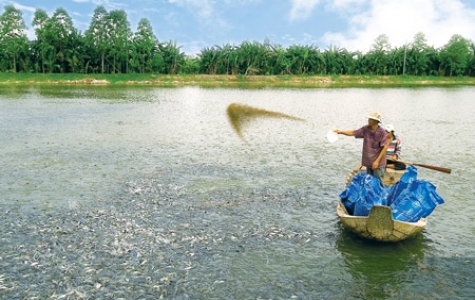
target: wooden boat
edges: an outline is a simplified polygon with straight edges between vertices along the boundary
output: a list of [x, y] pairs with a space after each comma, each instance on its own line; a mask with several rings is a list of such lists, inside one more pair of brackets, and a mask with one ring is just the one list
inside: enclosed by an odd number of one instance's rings
[[[427, 223], [427, 218], [422, 218], [416, 222], [406, 222], [394, 220], [392, 214], [390, 207], [386, 206], [373, 206], [368, 216], [366, 217], [350, 215], [343, 204], [340, 199], [337, 206], [337, 214], [344, 226], [351, 231], [361, 237], [368, 239], [386, 242], [395, 242], [404, 240], [415, 235], [423, 230]], [[404, 171], [396, 170], [387, 168], [383, 180], [386, 185], [394, 185], [404, 173]], [[347, 179], [345, 187], [347, 186], [355, 175], [360, 172], [365, 171], [365, 168], [358, 165], [352, 170]]]

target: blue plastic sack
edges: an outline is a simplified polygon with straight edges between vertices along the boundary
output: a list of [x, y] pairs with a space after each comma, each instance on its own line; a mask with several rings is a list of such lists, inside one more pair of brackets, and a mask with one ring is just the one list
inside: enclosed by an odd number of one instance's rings
[[345, 190], [340, 193], [341, 200], [350, 215], [361, 216], [368, 216], [373, 205], [387, 205], [392, 209], [393, 219], [401, 221], [412, 222], [416, 222], [421, 218], [429, 216], [437, 206], [445, 202], [436, 192], [436, 188], [432, 183], [422, 180], [417, 180], [417, 169], [413, 166], [409, 166], [401, 178], [399, 182], [390, 187], [381, 187], [379, 179], [364, 172], [356, 174]]
[[387, 205], [386, 198], [388, 191], [388, 189], [382, 187], [379, 180], [375, 177], [364, 172], [362, 172], [355, 175], [350, 183], [344, 191], [339, 195], [343, 204], [347, 210], [349, 214], [357, 216], [368, 216], [372, 206], [377, 205]]
[[410, 184], [416, 180], [417, 180], [417, 176], [418, 174], [417, 170], [414, 166], [410, 165], [401, 177], [400, 180], [389, 188], [388, 196], [387, 201], [387, 205], [390, 206], [394, 201], [401, 193], [402, 192], [407, 189]]
[[395, 201], [390, 206], [392, 210], [393, 219], [401, 221], [411, 222], [415, 222], [422, 218], [429, 216], [437, 206], [444, 203], [444, 201], [436, 192], [435, 187], [432, 183], [422, 180], [416, 180], [411, 183], [409, 183], [407, 188], [399, 194]]

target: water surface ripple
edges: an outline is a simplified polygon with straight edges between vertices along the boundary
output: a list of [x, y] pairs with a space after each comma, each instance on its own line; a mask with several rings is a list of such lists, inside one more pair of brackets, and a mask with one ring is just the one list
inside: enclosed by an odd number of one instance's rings
[[[473, 157], [474, 139], [469, 138], [475, 122], [474, 88], [364, 89], [227, 89], [128, 87], [0, 87], [0, 162], [2, 167], [0, 186], [0, 299], [120, 299], [398, 299], [468, 299], [474, 293], [475, 251], [471, 178], [475, 175]], [[419, 167], [419, 177], [433, 182], [446, 202], [430, 216], [427, 228], [415, 238], [398, 244], [380, 244], [359, 239], [342, 228], [335, 214], [336, 201], [349, 169], [359, 160], [361, 141], [343, 137], [331, 145], [325, 139], [329, 128], [354, 129], [366, 122], [365, 115], [378, 109], [387, 123], [393, 123], [404, 142], [404, 158], [409, 161], [452, 168], [450, 175]], [[277, 119], [256, 120], [243, 131], [249, 146], [242, 142], [227, 120], [226, 107], [235, 102], [304, 118], [307, 122]]]

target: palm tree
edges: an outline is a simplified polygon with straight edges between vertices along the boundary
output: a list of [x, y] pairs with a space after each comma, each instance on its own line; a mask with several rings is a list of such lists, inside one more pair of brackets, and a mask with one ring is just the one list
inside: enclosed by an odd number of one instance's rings
[[324, 51], [323, 55], [325, 63], [325, 74], [336, 75], [340, 75], [344, 73], [343, 71], [345, 68], [344, 61], [340, 52], [343, 51], [338, 47], [334, 46], [330, 46]]
[[307, 73], [309, 69], [309, 63], [308, 61], [310, 52], [313, 48], [309, 46], [305, 46], [293, 45], [294, 46], [290, 46], [287, 50], [287, 55], [292, 58], [290, 60], [292, 63], [291, 70], [296, 74], [307, 74]]
[[200, 60], [198, 57], [192, 56], [185, 56], [184, 64], [183, 65], [180, 73], [187, 74], [199, 74], [200, 66]]
[[272, 74], [281, 75], [293, 74], [292, 73], [291, 68], [292, 64], [290, 58], [287, 54], [287, 49], [283, 47], [280, 45], [272, 45], [271, 51], [270, 54], [269, 63], [271, 70]]
[[433, 47], [429, 47], [424, 50], [425, 54], [427, 57], [428, 61], [428, 65], [427, 69], [429, 74], [427, 75], [440, 76], [438, 75], [443, 75], [443, 70], [441, 69], [440, 52], [440, 51], [432, 46]]
[[83, 36], [79, 33], [74, 30], [68, 45], [67, 49], [64, 50], [65, 54], [65, 59], [69, 65], [69, 71], [73, 73], [80, 71], [84, 72], [84, 58], [82, 49], [84, 49], [84, 43]]
[[179, 50], [182, 47], [177, 46], [175, 42], [170, 41], [169, 43], [160, 44], [160, 51], [164, 61], [165, 67], [165, 73], [170, 74], [177, 74], [184, 63], [185, 59], [185, 54]]
[[367, 72], [368, 66], [368, 60], [366, 56], [361, 52], [358, 51], [353, 54], [354, 64], [354, 69], [352, 73], [354, 75], [363, 75], [368, 74], [368, 70]]
[[235, 69], [236, 65], [236, 58], [235, 60], [236, 55], [233, 53], [236, 49], [236, 47], [228, 43], [221, 47], [217, 46], [216, 48], [217, 70], [216, 72], [219, 74], [232, 74], [233, 66]]
[[202, 49], [199, 55], [200, 59], [200, 69], [206, 74], [212, 75], [216, 74], [218, 66], [218, 62], [219, 50], [215, 47], [207, 47]]
[[403, 48], [397, 48], [397, 47], [393, 49], [387, 54], [388, 72], [389, 75], [399, 75], [403, 74], [404, 70], [405, 56], [405, 47]]
[[268, 67], [268, 63], [271, 53], [268, 46], [259, 43], [255, 41], [253, 42], [245, 41], [241, 43], [241, 44], [237, 51], [238, 51], [238, 60], [240, 67], [240, 73], [244, 75], [249, 75], [266, 74]]

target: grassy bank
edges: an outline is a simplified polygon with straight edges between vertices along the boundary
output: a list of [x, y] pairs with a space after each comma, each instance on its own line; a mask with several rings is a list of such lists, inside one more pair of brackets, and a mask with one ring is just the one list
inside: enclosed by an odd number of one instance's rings
[[271, 76], [213, 75], [165, 75], [143, 74], [46, 74], [0, 73], [0, 84], [26, 84], [30, 85], [41, 84], [66, 84], [71, 85], [82, 84], [105, 85], [109, 84], [118, 85], [141, 85], [164, 86], [191, 86], [214, 87], [242, 87], [246, 88], [261, 87], [285, 87], [308, 88], [333, 87], [403, 87], [426, 86], [475, 86], [475, 77], [443, 77], [415, 76], [297, 76], [293, 75]]

